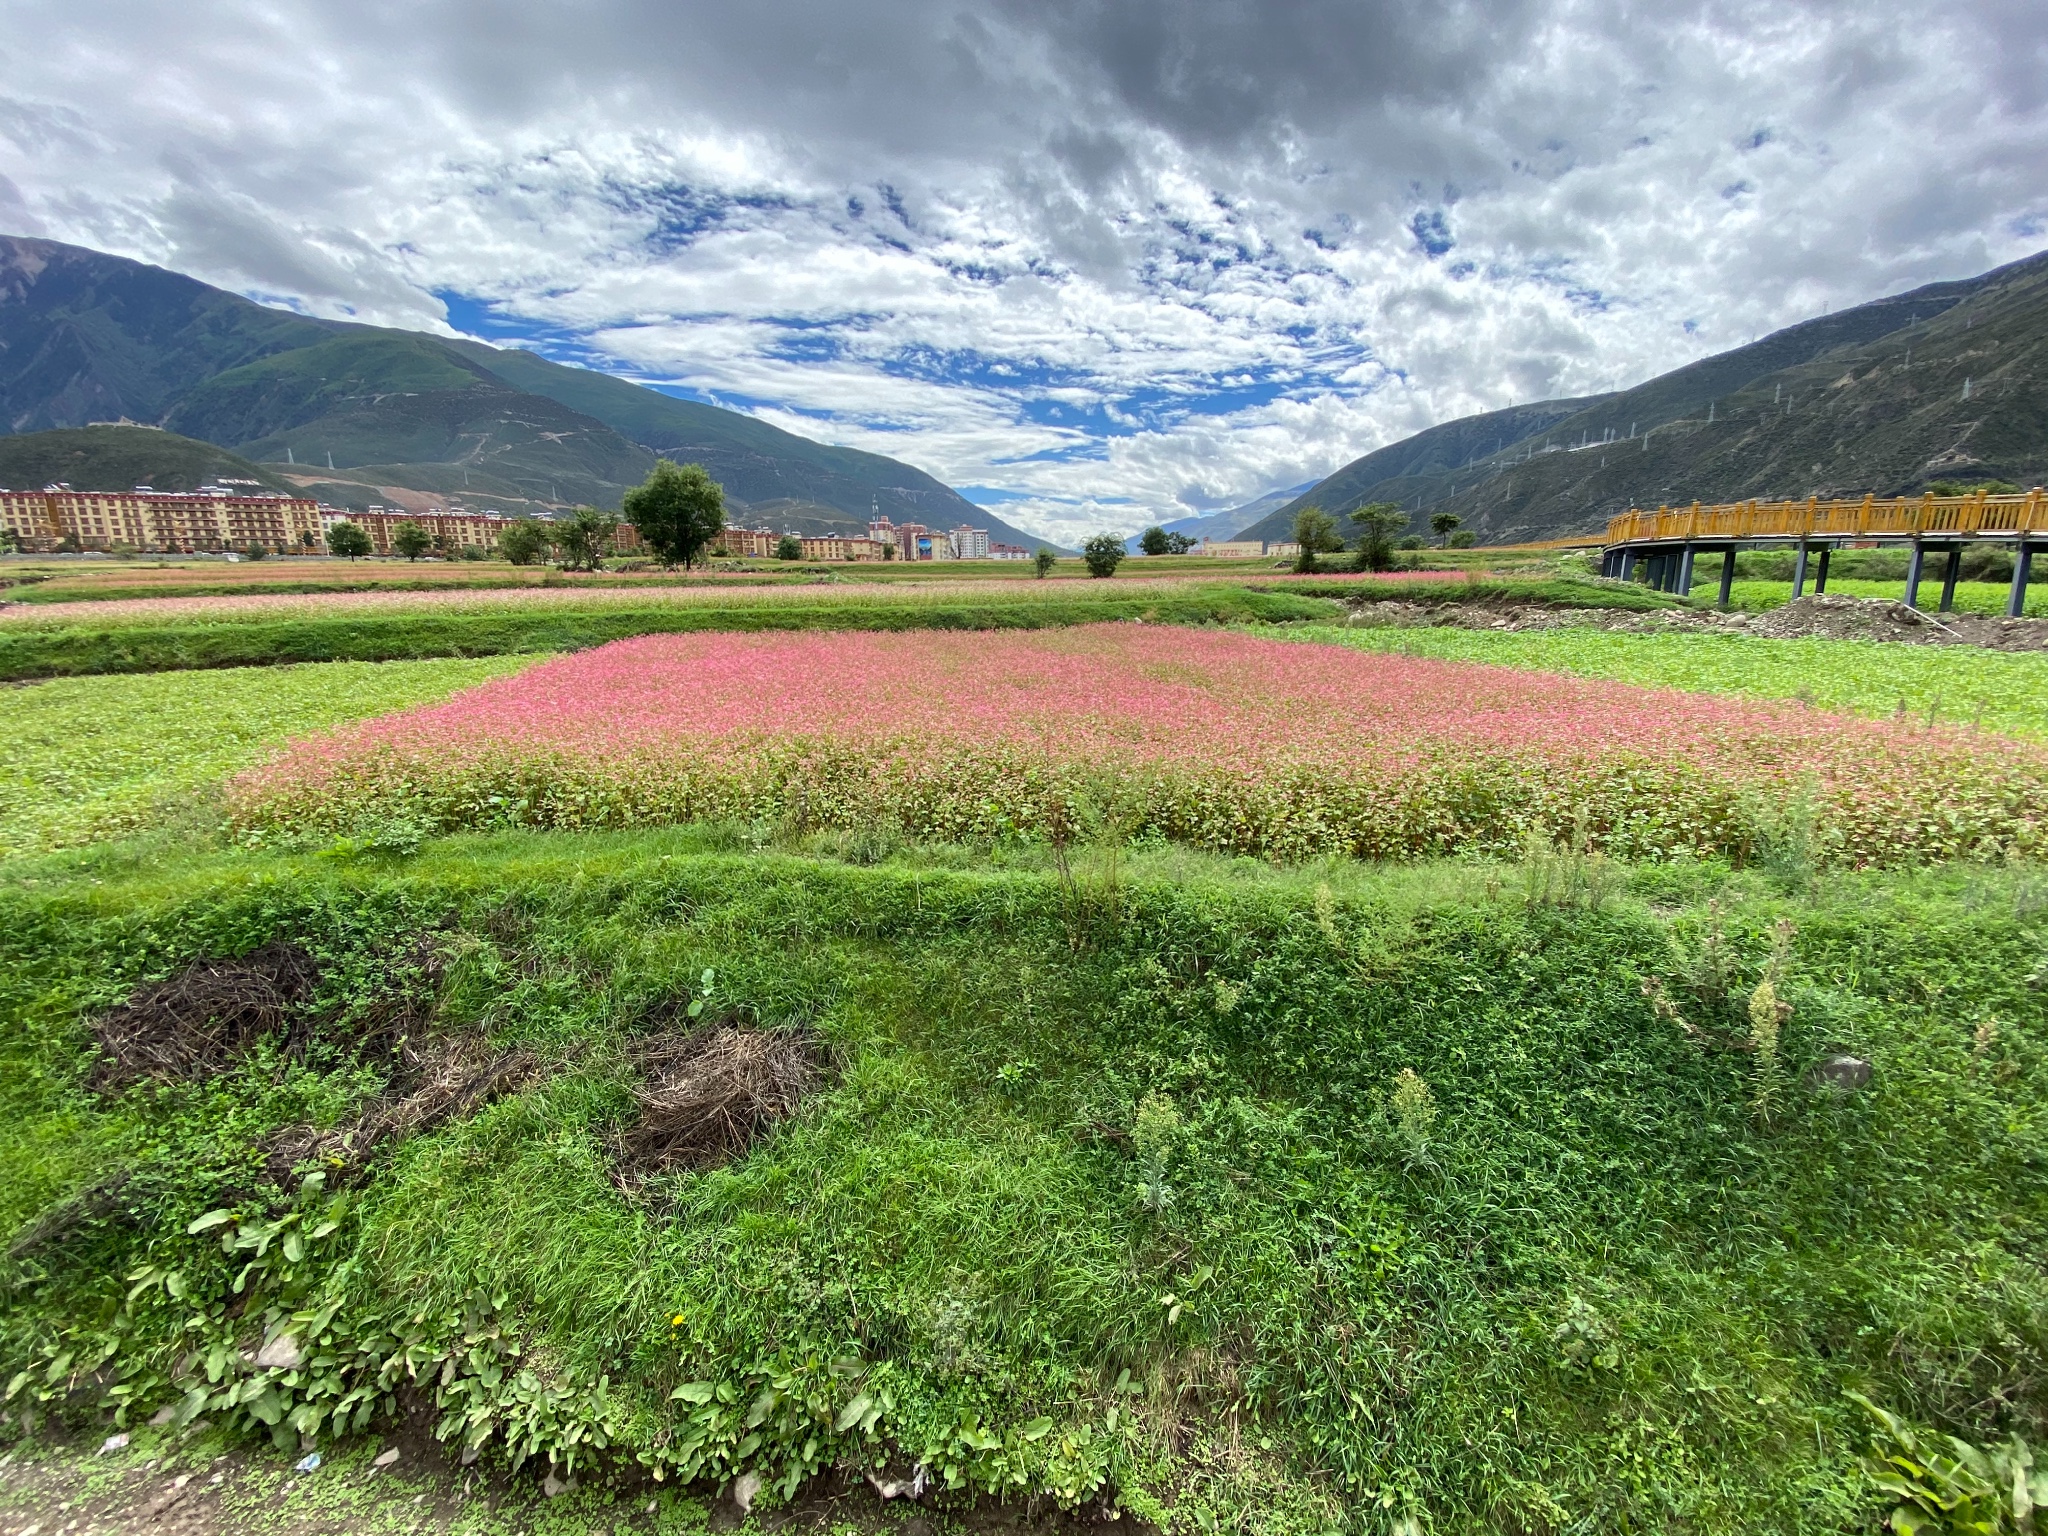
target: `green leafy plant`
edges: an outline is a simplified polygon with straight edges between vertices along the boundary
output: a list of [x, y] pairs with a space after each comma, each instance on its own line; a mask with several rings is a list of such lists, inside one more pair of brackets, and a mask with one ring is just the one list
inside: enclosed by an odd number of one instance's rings
[[1898, 1502], [1885, 1521], [1896, 1536], [1999, 1536], [2036, 1531], [2035, 1511], [2048, 1505], [2048, 1469], [2035, 1469], [2030, 1446], [2015, 1432], [2005, 1445], [1984, 1448], [1953, 1436], [1922, 1432], [1857, 1392], [1846, 1394], [1866, 1410], [1878, 1426], [1864, 1465], [1874, 1485]]
[[1167, 1180], [1173, 1150], [1181, 1127], [1181, 1116], [1171, 1097], [1155, 1093], [1146, 1096], [1138, 1106], [1131, 1134], [1131, 1140], [1139, 1161], [1140, 1177], [1137, 1200], [1144, 1209], [1154, 1214], [1164, 1211], [1174, 1200], [1174, 1193]]
[[1426, 1080], [1411, 1068], [1405, 1067], [1396, 1075], [1388, 1101], [1388, 1111], [1396, 1137], [1410, 1161], [1421, 1161], [1427, 1158], [1432, 1134], [1438, 1113], [1434, 1094]]

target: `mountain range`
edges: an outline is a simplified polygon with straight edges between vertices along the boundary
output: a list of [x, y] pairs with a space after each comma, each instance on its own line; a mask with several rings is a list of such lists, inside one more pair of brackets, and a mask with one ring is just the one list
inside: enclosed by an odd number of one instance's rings
[[[50, 241], [0, 236], [0, 432], [19, 435], [119, 422], [151, 426], [222, 448], [261, 467], [253, 477], [343, 506], [455, 507], [544, 514], [582, 502], [612, 510], [660, 457], [701, 464], [726, 488], [732, 520], [807, 534], [864, 530], [871, 512], [947, 530], [963, 523], [987, 529], [994, 540], [1034, 547], [1041, 541], [977, 507], [929, 474], [887, 457], [818, 443], [737, 412], [676, 398], [607, 374], [480, 342], [301, 316], [135, 261]], [[83, 439], [31, 451], [15, 474], [26, 483], [27, 460], [55, 454], [67, 461], [80, 488], [127, 488], [137, 470], [125, 456], [95, 468]]]
[[1908, 494], [1937, 481], [2002, 480], [2029, 486], [2048, 480], [2048, 252], [1970, 279], [1936, 284], [1810, 320], [1618, 392], [1522, 405], [1447, 422], [1355, 460], [1244, 528], [1241, 538], [1284, 539], [1305, 505], [1341, 514], [1373, 501], [1396, 501], [1419, 530], [1433, 512], [1455, 513], [1488, 544], [1593, 532], [1628, 507], [1786, 497]]

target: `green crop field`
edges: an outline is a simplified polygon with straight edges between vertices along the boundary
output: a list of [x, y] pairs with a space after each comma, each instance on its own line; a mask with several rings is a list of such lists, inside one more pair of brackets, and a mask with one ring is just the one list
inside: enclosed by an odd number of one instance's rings
[[530, 663], [532, 656], [376, 664], [349, 663], [149, 676], [65, 679], [0, 690], [0, 854], [85, 841], [121, 832], [190, 806], [220, 778], [293, 735], [432, 699]]
[[[1955, 592], [1955, 609], [1963, 612], [1997, 616], [2004, 616], [2010, 588], [2007, 582], [1960, 581]], [[1755, 612], [1782, 606], [1791, 599], [1790, 582], [1738, 580], [1731, 586], [1731, 608]], [[1904, 601], [1904, 582], [1830, 577], [1828, 593], [1875, 600]], [[1919, 596], [1922, 609], [1932, 612], [1938, 607], [1942, 583], [1938, 563], [1931, 562], [1929, 574], [1923, 578]], [[2048, 616], [2048, 587], [2029, 586], [2024, 612], [2031, 617]], [[1712, 605], [1718, 594], [1718, 575], [1711, 580], [1697, 579], [1691, 596], [1697, 602]]]
[[1818, 707], [1882, 717], [1903, 714], [1917, 720], [1957, 724], [2048, 740], [2048, 656], [1967, 648], [1691, 633], [1644, 635], [1579, 627], [1507, 632], [1445, 628], [1344, 628], [1312, 624], [1279, 632], [1286, 638], [1438, 659], [1473, 661], [1691, 691], [1801, 700]]
[[[1714, 635], [1344, 628], [1317, 587], [1116, 582], [1005, 601], [947, 593], [658, 602], [304, 599], [236, 621], [197, 597], [146, 622], [0, 622], [16, 670], [175, 669], [0, 687], [0, 1513], [14, 1530], [108, 1493], [225, 1477], [219, 1528], [517, 1533], [725, 1528], [736, 1486], [756, 1499], [741, 1528], [902, 1534], [913, 1484], [931, 1530], [1070, 1529], [1063, 1511], [1173, 1536], [1653, 1531], [1863, 1536], [1891, 1511], [1869, 1456], [1902, 1446], [1862, 1402], [1985, 1450], [2048, 1441], [2048, 874], [2039, 862], [2048, 660], [1980, 651]], [[1253, 800], [1304, 849], [1331, 826], [1409, 815], [1442, 847], [1481, 822], [1507, 830], [1453, 860], [1226, 854]], [[222, 782], [286, 742], [344, 725], [351, 753], [311, 740], [280, 826], [231, 821]], [[350, 724], [490, 682], [566, 648], [664, 629], [749, 631], [575, 655], [400, 723]], [[598, 820], [575, 751], [682, 824], [570, 831]], [[1572, 580], [1469, 586], [1443, 592], [1659, 607], [1665, 599]], [[832, 782], [768, 771], [828, 718], [868, 728], [811, 758]], [[1577, 679], [1810, 703], [1797, 717], [1718, 699], [1613, 696]], [[1363, 770], [1434, 752], [1430, 796], [1405, 802]], [[1172, 773], [1209, 843], [1141, 814]], [[376, 825], [329, 826], [323, 811], [381, 774]], [[728, 797], [690, 817], [714, 737], [723, 729]], [[1593, 735], [1617, 744], [1586, 799], [1570, 775]], [[432, 660], [283, 662], [438, 647], [502, 652]], [[882, 771], [924, 761], [987, 773], [966, 787]], [[1785, 764], [1829, 778], [1825, 807], [1788, 792]], [[1030, 719], [1013, 762], [991, 745], [1009, 719]], [[1516, 672], [1446, 674], [1435, 661], [1491, 661]], [[1478, 752], [1538, 767], [1488, 778]]]

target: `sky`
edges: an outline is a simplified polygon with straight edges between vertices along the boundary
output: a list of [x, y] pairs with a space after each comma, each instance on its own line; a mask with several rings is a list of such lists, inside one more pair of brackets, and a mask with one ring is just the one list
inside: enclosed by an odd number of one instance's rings
[[1436, 422], [1521, 401], [1618, 388], [1828, 309], [1987, 269], [2048, 247], [2048, 7], [2032, 0], [1632, 3], [1616, 0], [692, 0], [206, 0], [0, 0], [0, 228], [136, 257], [302, 312], [516, 343], [919, 466], [1032, 532], [1064, 540], [1227, 507], [1308, 479]]

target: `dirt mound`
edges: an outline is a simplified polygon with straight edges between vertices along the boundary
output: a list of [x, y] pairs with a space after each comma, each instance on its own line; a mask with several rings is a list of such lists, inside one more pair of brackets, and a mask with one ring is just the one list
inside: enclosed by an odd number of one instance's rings
[[747, 1030], [727, 1022], [681, 1036], [666, 1034], [650, 1038], [636, 1054], [645, 1081], [634, 1092], [636, 1117], [614, 1140], [617, 1182], [630, 1193], [649, 1177], [680, 1169], [713, 1167], [739, 1155], [823, 1081], [826, 1057], [821, 1041], [804, 1029]]
[[1728, 616], [1747, 620], [1744, 626], [1750, 633], [1779, 637], [1818, 637], [1928, 644], [1969, 645], [2005, 650], [2048, 650], [2048, 620], [2023, 618], [2013, 619], [1966, 613], [1932, 613], [1907, 607], [1903, 602], [1823, 593], [1809, 595], [1763, 614]]
[[91, 1080], [96, 1088], [116, 1089], [144, 1079], [167, 1080], [198, 1077], [222, 1069], [267, 1036], [283, 1035], [288, 1049], [302, 1048], [311, 1022], [305, 1007], [319, 984], [319, 967], [306, 951], [293, 943], [275, 941], [238, 959], [197, 961], [163, 981], [145, 984], [93, 1026], [103, 1054]]
[[1701, 608], [1671, 609], [1642, 613], [1597, 609], [1548, 608], [1534, 605], [1434, 604], [1388, 601], [1358, 605], [1349, 621], [1355, 627], [1396, 628], [1446, 627], [1507, 632], [1582, 626], [1627, 633], [1732, 632], [1775, 638], [1811, 637], [1940, 645], [1969, 645], [2009, 651], [2048, 650], [2048, 619], [2008, 618], [1961, 613], [1938, 614], [1909, 608], [1902, 602], [1821, 592], [1762, 613], [1724, 612]]
[[372, 1102], [351, 1123], [323, 1130], [309, 1125], [288, 1126], [264, 1143], [266, 1172], [281, 1184], [309, 1165], [319, 1165], [345, 1179], [363, 1171], [378, 1146], [433, 1129], [452, 1120], [471, 1116], [490, 1102], [533, 1083], [549, 1069], [540, 1057], [526, 1050], [493, 1051], [477, 1036], [457, 1035], [399, 1047], [400, 1069], [389, 1091]]

